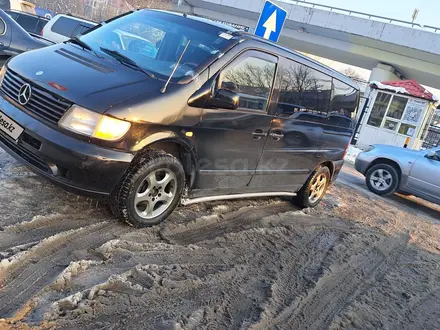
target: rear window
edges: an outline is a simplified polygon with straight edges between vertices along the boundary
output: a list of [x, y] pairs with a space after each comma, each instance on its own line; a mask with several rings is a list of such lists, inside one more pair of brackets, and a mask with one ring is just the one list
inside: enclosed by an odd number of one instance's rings
[[52, 32], [68, 37], [71, 37], [74, 31], [80, 23], [76, 20], [65, 17], [61, 17], [56, 20], [56, 21], [51, 28]]
[[38, 20], [38, 18], [26, 15], [19, 15], [16, 20], [20, 26], [21, 25], [26, 31], [31, 32], [35, 32], [36, 27]]
[[7, 11], [7, 14], [15, 20], [17, 20], [18, 14], [19, 13], [11, 12]]
[[335, 79], [333, 79], [333, 96], [330, 110], [333, 114], [339, 112], [339, 113], [351, 118], [355, 119], [358, 106], [359, 98], [359, 91], [353, 87]]
[[85, 23], [81, 23], [74, 32], [74, 35], [71, 36], [79, 36], [83, 34], [88, 31], [88, 30], [94, 26], [95, 25]]

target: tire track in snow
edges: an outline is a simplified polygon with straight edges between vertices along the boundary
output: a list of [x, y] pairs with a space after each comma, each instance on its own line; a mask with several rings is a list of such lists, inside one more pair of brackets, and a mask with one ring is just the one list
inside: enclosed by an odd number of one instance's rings
[[371, 280], [379, 271], [387, 272], [391, 266], [393, 268], [397, 258], [402, 252], [407, 245], [408, 239], [403, 239], [398, 237], [390, 239], [384, 238], [378, 243], [361, 255], [357, 255], [351, 258], [344, 267], [339, 267], [326, 272], [318, 280], [315, 287], [307, 293], [305, 297], [292, 305], [284, 311], [271, 322], [271, 325], [281, 329], [299, 329], [303, 328], [320, 330], [328, 327], [333, 319], [357, 293], [367, 280]]
[[3, 268], [6, 268], [4, 286], [0, 293], [0, 315], [5, 318], [10, 317], [34, 295], [40, 291], [43, 287], [51, 283], [58, 274], [75, 258], [72, 252], [80, 250], [86, 250], [95, 248], [118, 235], [128, 232], [132, 229], [119, 224], [109, 223], [101, 223], [82, 228], [73, 230], [50, 237], [15, 259], [12, 262], [4, 263]]

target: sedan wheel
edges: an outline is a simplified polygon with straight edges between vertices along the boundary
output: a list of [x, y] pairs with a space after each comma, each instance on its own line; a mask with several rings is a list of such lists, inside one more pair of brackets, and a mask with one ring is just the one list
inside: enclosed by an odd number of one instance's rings
[[376, 170], [371, 174], [370, 179], [370, 184], [378, 190], [381, 191], [385, 191], [391, 187], [393, 182], [393, 178], [391, 174], [385, 169], [380, 168]]
[[399, 183], [399, 177], [398, 170], [394, 166], [387, 164], [376, 164], [369, 169], [366, 174], [366, 183], [370, 191], [376, 194], [381, 195], [389, 195], [394, 193], [398, 189]]

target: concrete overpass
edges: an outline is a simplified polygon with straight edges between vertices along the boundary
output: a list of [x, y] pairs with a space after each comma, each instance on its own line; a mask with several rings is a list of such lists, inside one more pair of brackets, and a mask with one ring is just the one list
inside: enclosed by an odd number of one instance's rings
[[[327, 58], [367, 69], [373, 70], [371, 80], [393, 80], [401, 78], [415, 79], [422, 84], [440, 89], [440, 30], [432, 27], [424, 28], [401, 21], [380, 21], [377, 16], [371, 19], [357, 15], [332, 11], [327, 8], [308, 7], [300, 2], [286, 2], [274, 1], [288, 11], [288, 18], [285, 24], [279, 43], [289, 48]], [[265, 0], [180, 0], [176, 10], [182, 11], [209, 18], [246, 26], [254, 28]]]

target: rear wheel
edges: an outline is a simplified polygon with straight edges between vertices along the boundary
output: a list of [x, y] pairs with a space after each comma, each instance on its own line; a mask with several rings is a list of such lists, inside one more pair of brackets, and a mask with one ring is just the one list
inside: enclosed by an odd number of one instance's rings
[[399, 183], [399, 176], [396, 170], [393, 166], [386, 164], [378, 164], [373, 166], [367, 171], [366, 176], [366, 183], [369, 190], [376, 194], [385, 196], [393, 194], [397, 190]]
[[138, 227], [148, 227], [159, 223], [163, 221], [171, 214], [178, 204], [180, 200], [185, 181], [185, 177], [184, 170], [180, 162], [173, 156], [162, 151], [149, 150], [129, 168], [127, 172], [111, 196], [110, 207], [115, 216], [131, 225]]
[[330, 171], [327, 167], [320, 167], [309, 179], [297, 194], [294, 198], [294, 203], [303, 208], [314, 207], [318, 205], [325, 195], [325, 194], [330, 183], [331, 176]]

